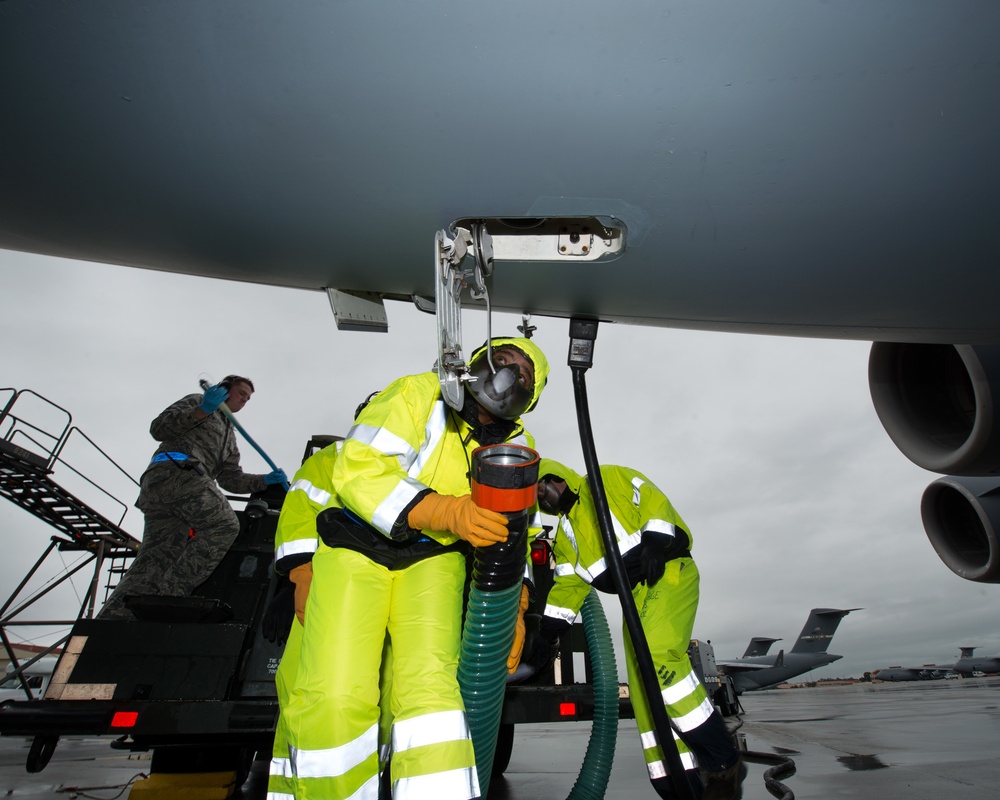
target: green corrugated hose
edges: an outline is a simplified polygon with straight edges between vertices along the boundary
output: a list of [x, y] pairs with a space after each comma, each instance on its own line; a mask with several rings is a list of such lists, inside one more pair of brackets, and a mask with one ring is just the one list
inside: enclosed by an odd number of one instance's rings
[[473, 743], [482, 798], [487, 798], [506, 686], [507, 660], [513, 641], [521, 589], [520, 581], [511, 587], [493, 591], [483, 591], [474, 584], [470, 592], [459, 664], [458, 676]]
[[567, 800], [601, 800], [605, 795], [614, 758], [617, 738], [619, 713], [619, 694], [617, 668], [608, 622], [597, 592], [592, 588], [583, 606], [583, 622], [591, 657], [595, 706], [592, 730], [581, 771]]
[[[473, 584], [469, 599], [458, 674], [474, 747], [482, 797], [487, 798], [506, 685], [506, 662], [512, 642], [521, 588], [520, 583], [503, 590], [483, 591]], [[619, 707], [617, 670], [608, 623], [597, 594], [592, 589], [583, 606], [583, 622], [591, 657], [595, 706], [592, 731], [580, 773], [569, 795], [568, 800], [599, 800], [605, 796], [616, 747]]]

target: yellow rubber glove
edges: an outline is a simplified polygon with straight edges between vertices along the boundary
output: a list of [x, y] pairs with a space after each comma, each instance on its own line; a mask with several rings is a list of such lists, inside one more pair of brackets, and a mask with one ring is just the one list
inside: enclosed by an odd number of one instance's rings
[[306, 602], [311, 584], [313, 573], [311, 561], [290, 570], [289, 575], [289, 579], [295, 584], [294, 597], [294, 602], [295, 614], [301, 624], [304, 625], [304, 618]]
[[525, 625], [524, 616], [529, 604], [529, 590], [527, 584], [522, 584], [518, 613], [516, 622], [514, 638], [510, 654], [507, 660], [507, 670], [509, 674], [513, 674], [517, 669], [519, 665], [523, 650], [525, 638]]
[[469, 495], [461, 497], [429, 493], [409, 511], [408, 522], [411, 527], [418, 530], [448, 531], [469, 542], [476, 547], [484, 547], [506, 541], [508, 534], [506, 517], [498, 512], [477, 507]]

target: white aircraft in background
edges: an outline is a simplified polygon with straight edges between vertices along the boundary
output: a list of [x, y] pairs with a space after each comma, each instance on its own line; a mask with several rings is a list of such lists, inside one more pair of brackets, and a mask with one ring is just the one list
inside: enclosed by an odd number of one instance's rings
[[435, 233], [483, 226], [494, 246], [488, 296], [494, 310], [707, 330], [871, 340], [870, 381], [874, 405], [891, 438], [911, 461], [948, 476], [932, 484], [923, 498], [925, 528], [946, 564], [967, 579], [1000, 582], [996, 497], [1000, 444], [994, 385], [999, 380], [1000, 212], [1000, 74], [995, 47], [1000, 5], [988, 1], [833, 3], [650, 0], [474, 3], [451, 0], [360, 2], [210, 0], [180, 5], [104, 0], [68, 5], [50, 0], [4, 0], [0, 10], [0, 109], [0, 248], [123, 265], [327, 292], [341, 327], [386, 329], [386, 298], [433, 308]]

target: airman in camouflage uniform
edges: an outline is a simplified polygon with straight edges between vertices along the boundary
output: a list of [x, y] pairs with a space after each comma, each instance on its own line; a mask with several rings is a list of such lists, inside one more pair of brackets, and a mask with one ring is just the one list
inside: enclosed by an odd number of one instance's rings
[[253, 392], [253, 384], [246, 378], [231, 375], [216, 386], [207, 389], [204, 395], [191, 394], [170, 405], [151, 423], [150, 434], [161, 443], [140, 481], [140, 493], [135, 505], [145, 514], [143, 538], [135, 560], [98, 616], [105, 619], [135, 619], [123, 603], [127, 595], [187, 596], [210, 576], [239, 533], [239, 520], [218, 486], [234, 494], [245, 494], [264, 490], [265, 486], [286, 479], [280, 469], [266, 475], [247, 474], [242, 471], [234, 427], [218, 407], [224, 402], [233, 414], [243, 408]]

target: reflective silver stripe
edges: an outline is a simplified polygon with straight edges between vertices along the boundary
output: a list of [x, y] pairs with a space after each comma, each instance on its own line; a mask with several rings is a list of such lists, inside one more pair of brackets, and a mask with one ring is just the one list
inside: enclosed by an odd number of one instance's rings
[[443, 400], [437, 400], [425, 427], [424, 441], [409, 468], [408, 473], [411, 478], [417, 478], [426, 465], [434, 451], [440, 442], [446, 430], [447, 422], [447, 413], [445, 404]]
[[508, 443], [521, 445], [527, 447], [531, 446], [528, 441], [527, 437], [523, 429], [522, 432], [513, 438], [507, 441], [510, 442]]
[[458, 769], [399, 779], [393, 783], [392, 800], [425, 800], [430, 797], [439, 800], [471, 800], [480, 796], [480, 790], [476, 767]]
[[690, 712], [681, 716], [675, 716], [671, 718], [682, 732], [687, 732], [702, 725], [711, 715], [713, 711], [713, 707], [710, 701], [706, 698], [699, 706]]
[[682, 678], [662, 690], [662, 695], [664, 703], [668, 706], [675, 705], [688, 696], [697, 690], [700, 684], [693, 670]]
[[[644, 750], [645, 749], [658, 745], [658, 739], [654, 730], [648, 730], [644, 732], [640, 732], [640, 739]], [[671, 733], [674, 740], [679, 740], [679, 735], [671, 726]]]
[[397, 457], [404, 469], [408, 469], [416, 457], [416, 452], [405, 440], [383, 428], [359, 424], [351, 427], [347, 438], [352, 439], [370, 446], [384, 455]]
[[315, 503], [324, 506], [328, 503], [331, 497], [330, 493], [313, 485], [311, 482], [303, 478], [292, 483], [289, 491], [302, 491]]
[[[666, 777], [669, 774], [662, 760], [658, 759], [646, 764], [648, 774], [651, 779]], [[648, 731], [640, 734], [640, 739], [644, 750], [648, 750], [658, 745], [658, 739], [653, 731]], [[689, 751], [682, 751], [679, 754], [682, 765], [685, 770], [697, 769], [697, 761], [694, 755]], [[674, 740], [678, 739], [676, 732], [672, 731]]]
[[555, 577], [564, 576], [574, 574], [575, 570], [573, 565], [564, 563], [557, 563], [555, 570]]
[[[679, 753], [682, 766], [685, 771], [697, 769], [697, 761], [693, 754], [689, 751]], [[664, 777], [668, 774], [662, 761], [658, 761], [646, 765], [651, 778], [660, 777]], [[654, 774], [654, 764], [657, 768], [659, 774]]]
[[[612, 516], [613, 528], [618, 542], [620, 554], [623, 556], [641, 543], [641, 532], [627, 533], [616, 517]], [[607, 559], [603, 557], [587, 567], [578, 567], [576, 571], [585, 580], [590, 583], [607, 569]]]
[[537, 510], [532, 513], [528, 524], [529, 530], [535, 530], [541, 532], [543, 529], [543, 524], [541, 512]]
[[671, 523], [661, 519], [649, 519], [643, 526], [642, 530], [662, 533], [670, 535], [676, 535], [676, 527]]
[[269, 768], [269, 775], [286, 778], [294, 778], [290, 758], [282, 758], [272, 757]]
[[640, 504], [640, 494], [641, 486], [645, 483], [640, 478], [634, 477], [631, 481], [633, 488], [633, 503], [637, 508]]
[[457, 709], [426, 714], [401, 721], [394, 721], [392, 732], [393, 752], [402, 752], [415, 747], [471, 739], [465, 712]]
[[418, 493], [424, 491], [427, 487], [416, 479], [407, 478], [398, 482], [391, 492], [377, 507], [372, 518], [372, 524], [386, 535], [390, 535], [396, 521]]
[[561, 516], [559, 522], [559, 529], [563, 532], [574, 551], [577, 555], [579, 561], [579, 548], [575, 532], [571, 523], [567, 517]]
[[371, 523], [388, 536], [403, 511], [417, 494], [427, 489], [417, 478], [433, 454], [446, 430], [447, 414], [444, 402], [439, 400], [435, 405], [425, 427], [425, 439], [418, 452], [404, 440], [383, 428], [356, 424], [349, 433], [349, 437], [367, 444], [385, 455], [396, 455], [409, 477], [397, 485], [375, 510]]
[[266, 800], [295, 800], [294, 795], [283, 792], [278, 792], [268, 791], [266, 795]]
[[576, 618], [577, 612], [570, 609], [547, 604], [544, 612], [544, 616], [550, 617], [566, 621], [572, 623]]
[[662, 761], [658, 760], [653, 762], [647, 763], [647, 770], [650, 780], [654, 779], [666, 777], [668, 774]]
[[[653, 518], [647, 521], [642, 527], [643, 531], [650, 531], [659, 532], [672, 535], [676, 535], [676, 529], [673, 524], [665, 520]], [[631, 481], [633, 488], [633, 502], [637, 508], [640, 504], [640, 493], [641, 487], [646, 483], [641, 479], [635, 476]]]
[[377, 723], [354, 740], [338, 747], [312, 750], [289, 747], [294, 774], [299, 778], [330, 778], [340, 776], [377, 752], [378, 744], [378, 727]]
[[[580, 564], [580, 551], [575, 532], [571, 523], [567, 517], [560, 517], [559, 524], [559, 529], [564, 535], [575, 553], [575, 557], [576, 564], [572, 566], [574, 572], [580, 576], [582, 580], [589, 584], [593, 582], [593, 577], [588, 570]], [[557, 561], [557, 570], [559, 569]]]
[[574, 571], [584, 580], [588, 583], [592, 583], [594, 579], [606, 570], [606, 559], [602, 557], [588, 568], [578, 564]]
[[366, 781], [357, 791], [345, 798], [345, 800], [378, 800], [379, 794], [379, 776], [376, 774]]
[[318, 546], [318, 540], [314, 538], [305, 538], [282, 543], [277, 549], [275, 559], [279, 560], [290, 555], [314, 554]]
[[637, 546], [641, 544], [641, 531], [638, 531], [622, 539], [619, 539], [619, 547], [620, 551], [623, 555]]

